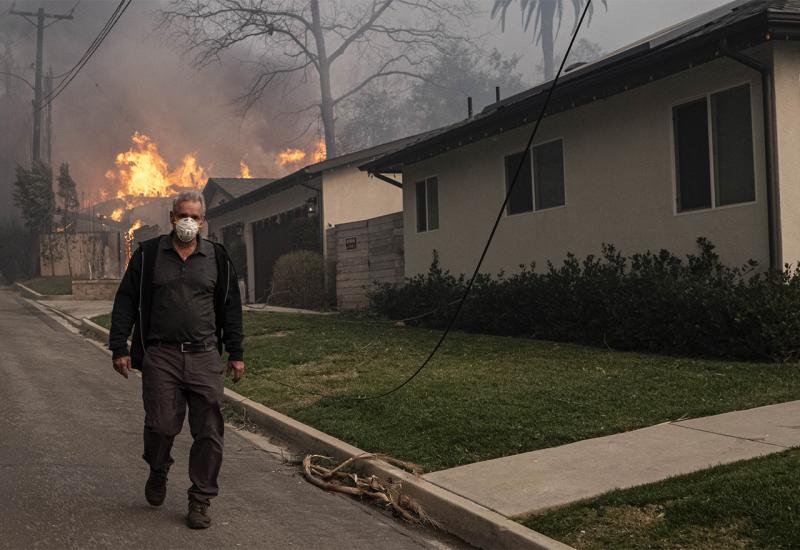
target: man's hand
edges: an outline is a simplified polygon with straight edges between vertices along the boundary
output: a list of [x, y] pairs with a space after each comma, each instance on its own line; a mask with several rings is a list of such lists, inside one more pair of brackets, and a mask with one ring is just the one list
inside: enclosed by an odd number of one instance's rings
[[119, 374], [123, 376], [127, 379], [129, 374], [132, 369], [131, 364], [131, 360], [130, 356], [124, 356], [113, 359], [113, 367]]
[[245, 370], [245, 365], [243, 361], [234, 361], [230, 360], [232, 361], [228, 361], [227, 374], [231, 375], [232, 372], [232, 379], [235, 384], [242, 378]]

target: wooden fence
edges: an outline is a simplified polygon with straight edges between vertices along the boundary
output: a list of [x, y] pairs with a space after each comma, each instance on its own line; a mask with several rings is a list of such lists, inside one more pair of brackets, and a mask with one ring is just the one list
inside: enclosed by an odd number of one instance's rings
[[327, 230], [327, 258], [329, 279], [335, 278], [337, 309], [342, 310], [362, 308], [368, 304], [366, 293], [367, 289], [373, 282], [388, 283], [402, 283], [404, 279], [403, 228], [402, 212], [365, 220], [341, 224]]

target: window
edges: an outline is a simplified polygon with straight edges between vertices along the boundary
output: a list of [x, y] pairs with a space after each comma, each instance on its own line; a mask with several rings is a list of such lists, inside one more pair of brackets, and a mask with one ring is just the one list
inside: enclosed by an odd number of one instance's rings
[[565, 205], [564, 176], [563, 141], [559, 140], [538, 146], [533, 148], [534, 182], [536, 194], [536, 209], [540, 210]]
[[[532, 147], [532, 158], [521, 167], [518, 179], [511, 193], [507, 206], [507, 214], [510, 215], [561, 206], [565, 205], [563, 143], [562, 139]], [[520, 152], [507, 156], [505, 162], [506, 189], [508, 190], [524, 153]]]
[[704, 99], [675, 107], [673, 111], [677, 184], [677, 208], [681, 212], [755, 201], [755, 184], [750, 93], [749, 86], [745, 85], [713, 94]]
[[[511, 215], [525, 212], [529, 212], [533, 210], [533, 200], [532, 181], [531, 164], [530, 159], [526, 159], [526, 161], [520, 169], [518, 180], [511, 191], [507, 205], [507, 214]], [[525, 153], [521, 152], [507, 156], [505, 160], [506, 182], [506, 189], [507, 193], [524, 154]]]
[[416, 196], [417, 228], [417, 232], [422, 232], [437, 229], [439, 228], [438, 195], [438, 177], [432, 177], [425, 180], [418, 181], [415, 188]]

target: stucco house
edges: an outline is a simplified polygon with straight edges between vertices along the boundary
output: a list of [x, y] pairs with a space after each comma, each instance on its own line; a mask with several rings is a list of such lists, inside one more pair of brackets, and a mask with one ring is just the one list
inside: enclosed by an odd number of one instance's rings
[[[602, 243], [612, 243], [625, 254], [664, 248], [681, 255], [695, 251], [698, 236], [712, 240], [725, 264], [740, 265], [752, 258], [765, 267], [800, 261], [800, 27], [800, 0], [745, 0], [732, 3], [668, 29], [592, 63], [570, 68], [558, 85], [482, 268], [484, 272], [513, 271], [534, 260], [541, 269], [548, 260], [559, 263], [569, 251], [580, 256], [599, 253]], [[546, 83], [488, 106], [477, 115], [412, 142], [405, 147], [361, 166], [371, 174], [403, 173], [405, 276], [426, 272], [437, 249], [443, 266], [458, 274], [473, 271], [551, 83]]]
[[277, 258], [298, 246], [317, 249], [326, 257], [328, 249], [326, 242], [329, 229], [338, 225], [399, 212], [402, 207], [402, 193], [399, 184], [391, 185], [360, 170], [359, 165], [405, 145], [410, 140], [406, 139], [339, 156], [305, 167], [279, 179], [267, 181], [255, 189], [240, 196], [219, 201], [221, 189], [230, 188], [230, 181], [223, 178], [213, 178], [205, 188], [209, 207], [207, 214], [209, 235], [223, 243], [230, 251], [240, 277], [245, 283], [247, 299], [251, 302], [262, 301], [269, 292], [272, 269]]

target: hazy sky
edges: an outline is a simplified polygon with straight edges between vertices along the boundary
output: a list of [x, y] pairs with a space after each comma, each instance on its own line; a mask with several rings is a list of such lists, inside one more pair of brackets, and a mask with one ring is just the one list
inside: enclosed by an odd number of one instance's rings
[[[291, 144], [307, 145], [296, 140], [296, 133], [302, 125], [297, 117], [281, 117], [279, 113], [298, 108], [306, 98], [302, 89], [289, 98], [270, 96], [243, 120], [236, 116], [232, 100], [245, 90], [250, 74], [246, 65], [230, 60], [199, 72], [193, 69], [178, 48], [154, 30], [154, 14], [163, 3], [152, 0], [136, 0], [90, 62], [54, 104], [55, 135], [54, 162], [69, 160], [78, 183], [102, 184], [105, 171], [112, 167], [114, 154], [128, 149], [131, 134], [137, 129], [153, 137], [172, 166], [187, 152], [196, 152], [201, 165], [212, 166], [212, 175], [236, 176], [240, 159], [246, 159], [257, 176], [274, 176], [280, 173], [273, 161], [277, 150]], [[726, 3], [719, 0], [608, 0], [607, 11], [597, 2], [592, 24], [582, 30], [580, 36], [600, 44], [607, 53], [676, 23]], [[45, 41], [46, 64], [57, 74], [68, 69], [82, 54], [117, 4], [117, 0], [81, 0], [75, 11], [75, 20], [56, 23], [47, 29]], [[521, 55], [520, 70], [527, 81], [535, 81], [534, 69], [542, 57], [530, 34], [522, 30], [517, 6], [509, 9], [505, 34], [488, 16], [493, 0], [475, 0], [486, 15], [475, 23], [488, 49], [495, 47], [508, 56]], [[31, 80], [35, 33], [29, 24], [7, 13], [11, 1], [0, 0], [0, 39], [12, 37], [16, 63], [25, 76]], [[17, 0], [17, 9], [35, 11], [40, 5], [52, 12], [67, 12], [78, 0]], [[565, 0], [567, 14], [559, 36], [557, 51], [564, 51], [573, 23], [570, 2]]]
[[[595, 8], [593, 17], [590, 24], [581, 29], [579, 36], [600, 44], [605, 52], [611, 52], [665, 28], [730, 2], [726, 0], [607, 0], [608, 10], [604, 9], [599, 0], [594, 0]], [[505, 33], [495, 27], [487, 41], [508, 55], [515, 53], [524, 56], [520, 66], [529, 70], [528, 79], [533, 78], [533, 69], [541, 60], [541, 51], [533, 44], [532, 33], [523, 31], [517, 6], [509, 9]], [[567, 16], [558, 38], [557, 52], [563, 51], [567, 46], [570, 38], [573, 22], [571, 2], [565, 0]], [[484, 0], [480, 3], [490, 10], [493, 0]]]

